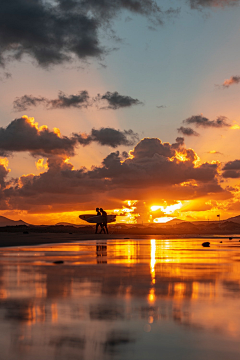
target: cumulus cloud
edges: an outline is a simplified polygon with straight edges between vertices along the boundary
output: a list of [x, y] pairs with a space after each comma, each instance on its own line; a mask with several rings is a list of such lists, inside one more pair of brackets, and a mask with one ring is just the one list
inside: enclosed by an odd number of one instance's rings
[[240, 160], [233, 160], [235, 161], [230, 161], [225, 164], [223, 168], [223, 172], [222, 176], [225, 178], [239, 178], [240, 176]]
[[67, 137], [63, 137], [59, 136], [59, 129], [56, 128], [52, 131], [47, 128], [47, 126], [38, 127], [38, 123], [35, 122], [33, 118], [29, 118], [26, 116], [13, 120], [6, 128], [0, 127], [0, 156], [4, 156], [12, 152], [27, 151], [34, 155], [35, 154], [49, 155], [50, 154], [63, 154], [74, 155], [75, 140]]
[[58, 0], [54, 1], [32, 0], [1, 0], [0, 27], [0, 63], [3, 67], [10, 59], [20, 60], [24, 55], [28, 55], [36, 61], [38, 65], [45, 67], [69, 61], [75, 58], [79, 59], [94, 58], [103, 56], [108, 50], [100, 43], [100, 31], [107, 31], [111, 26], [111, 20], [118, 15], [124, 10], [132, 13], [139, 14], [147, 18], [156, 25], [161, 24], [165, 16], [177, 13], [171, 8], [164, 12], [160, 8], [154, 0], [115, 0], [117, 1], [107, 0], [102, 1], [94, 0]]
[[185, 127], [181, 126], [181, 127], [177, 129], [179, 133], [182, 133], [183, 135], [190, 136], [199, 136], [199, 133], [198, 133], [191, 128], [189, 127]]
[[26, 116], [13, 120], [6, 128], [0, 127], [0, 156], [4, 156], [14, 152], [26, 151], [31, 153], [33, 155], [40, 155], [44, 156], [55, 155], [60, 155], [73, 156], [75, 153], [75, 149], [79, 144], [84, 146], [96, 142], [102, 146], [107, 145], [114, 148], [120, 145], [125, 145], [127, 146], [135, 144], [138, 140], [138, 135], [131, 130], [118, 130], [111, 128], [92, 129], [91, 134], [82, 134], [74, 133], [69, 137], [65, 136], [61, 136], [59, 129], [55, 128], [50, 131], [46, 125], [39, 127], [33, 118], [29, 118]]
[[197, 127], [210, 128], [210, 127], [215, 128], [219, 128], [228, 127], [231, 125], [226, 121], [228, 120], [226, 117], [222, 116], [217, 117], [217, 119], [215, 120], [209, 120], [208, 118], [204, 117], [201, 115], [194, 115], [196, 116], [192, 116], [183, 121], [183, 123], [196, 125]]
[[35, 97], [31, 95], [25, 95], [21, 97], [16, 98], [13, 103], [13, 107], [15, 111], [24, 111], [32, 107], [35, 107], [39, 105], [44, 105], [48, 109], [64, 109], [73, 107], [74, 108], [86, 108], [95, 104], [98, 106], [100, 102], [102, 105], [101, 109], [110, 109], [115, 110], [126, 107], [130, 107], [136, 105], [143, 104], [142, 102], [129, 96], [121, 95], [117, 92], [107, 92], [103, 95], [98, 94], [98, 96], [94, 98], [90, 98], [88, 91], [84, 90], [76, 94], [71, 95], [67, 95], [60, 91], [57, 99], [47, 99], [46, 97], [38, 96], [40, 97]]
[[88, 145], [93, 142], [97, 142], [101, 145], [107, 145], [112, 147], [115, 148], [120, 145], [131, 146], [135, 144], [139, 139], [138, 134], [133, 132], [132, 130], [126, 130], [122, 131], [111, 128], [100, 128], [99, 130], [95, 129], [92, 129], [91, 133], [89, 135], [85, 134], [74, 134], [74, 136], [80, 144], [84, 146]]
[[235, 5], [239, 3], [239, 0], [189, 0], [191, 8], [196, 9], [203, 7], [222, 7]]
[[62, 210], [64, 205], [65, 212], [79, 209], [79, 204], [83, 207], [88, 208], [95, 205], [96, 201], [104, 206], [109, 206], [109, 202], [114, 208], [120, 201], [130, 198], [142, 200], [150, 199], [154, 200], [166, 198], [191, 199], [210, 195], [213, 199], [215, 195], [219, 197], [224, 191], [218, 183], [218, 164], [205, 163], [200, 165], [197, 161], [198, 157], [194, 150], [185, 148], [181, 137], [174, 144], [166, 143], [156, 138], [144, 138], [136, 145], [127, 158], [125, 153], [121, 154], [117, 151], [111, 153], [104, 158], [101, 165], [93, 167], [89, 170], [85, 168], [74, 169], [71, 163], [65, 161], [66, 157], [53, 155], [47, 160], [46, 171], [38, 175], [25, 175], [17, 179], [11, 180], [1, 192], [2, 200], [6, 207], [13, 209], [21, 209], [30, 212], [52, 212]]
[[240, 83], [240, 76], [234, 76], [230, 77], [230, 79], [226, 79], [222, 85], [225, 88], [227, 88], [232, 85]]

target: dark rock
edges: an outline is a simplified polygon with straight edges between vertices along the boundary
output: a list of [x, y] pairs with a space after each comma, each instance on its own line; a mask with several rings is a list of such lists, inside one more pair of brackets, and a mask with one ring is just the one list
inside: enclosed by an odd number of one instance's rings
[[222, 243], [222, 241], [219, 242]]
[[202, 246], [205, 247], [210, 247], [210, 242], [206, 242], [202, 243]]
[[52, 263], [57, 264], [63, 264], [65, 262], [60, 260], [59, 261], [55, 261]]
[[232, 237], [229, 237], [229, 240], [232, 240]]

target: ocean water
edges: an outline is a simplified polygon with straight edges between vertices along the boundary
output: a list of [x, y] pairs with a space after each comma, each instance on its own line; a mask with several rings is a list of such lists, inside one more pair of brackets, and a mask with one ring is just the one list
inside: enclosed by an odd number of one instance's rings
[[[8, 360], [79, 359], [93, 360], [112, 359], [134, 359], [139, 360], [158, 359], [225, 360], [238, 359], [240, 354], [240, 239], [178, 239], [158, 240], [153, 238], [148, 240], [117, 240], [77, 242], [65, 244], [32, 247], [4, 248], [0, 249], [0, 359]], [[205, 248], [201, 245], [203, 241], [210, 241], [210, 248]]]

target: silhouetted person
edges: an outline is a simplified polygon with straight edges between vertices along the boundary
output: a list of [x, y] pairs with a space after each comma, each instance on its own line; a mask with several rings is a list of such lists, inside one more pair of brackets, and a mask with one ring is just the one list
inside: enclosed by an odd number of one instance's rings
[[[99, 233], [98, 232], [98, 228], [100, 225], [101, 229], [100, 233], [101, 233], [103, 229], [104, 233], [105, 233], [105, 228], [104, 230], [102, 222], [98, 222], [100, 223], [96, 223], [96, 227], [95, 234]], [[96, 208], [97, 216], [101, 216], [101, 211], [100, 213], [99, 208]]]
[[101, 208], [100, 207], [100, 211], [103, 218], [103, 222], [102, 224], [103, 226], [100, 232], [101, 234], [102, 230], [104, 230], [105, 233], [105, 229], [107, 234], [108, 234], [107, 221], [107, 215], [106, 211], [105, 211]]

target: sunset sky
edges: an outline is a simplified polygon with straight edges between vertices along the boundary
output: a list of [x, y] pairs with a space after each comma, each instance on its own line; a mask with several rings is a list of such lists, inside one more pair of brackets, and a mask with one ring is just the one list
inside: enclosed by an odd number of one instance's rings
[[0, 20], [0, 214], [15, 220], [21, 219], [32, 224], [54, 224], [60, 221], [82, 223], [77, 216], [84, 212], [93, 212], [98, 205], [111, 213], [130, 213], [126, 218], [119, 217], [118, 221], [162, 222], [174, 217], [186, 220], [216, 220], [219, 213], [223, 219], [240, 214], [240, 149], [239, 145], [240, 131], [240, 0], [30, 0], [1, 0]]

